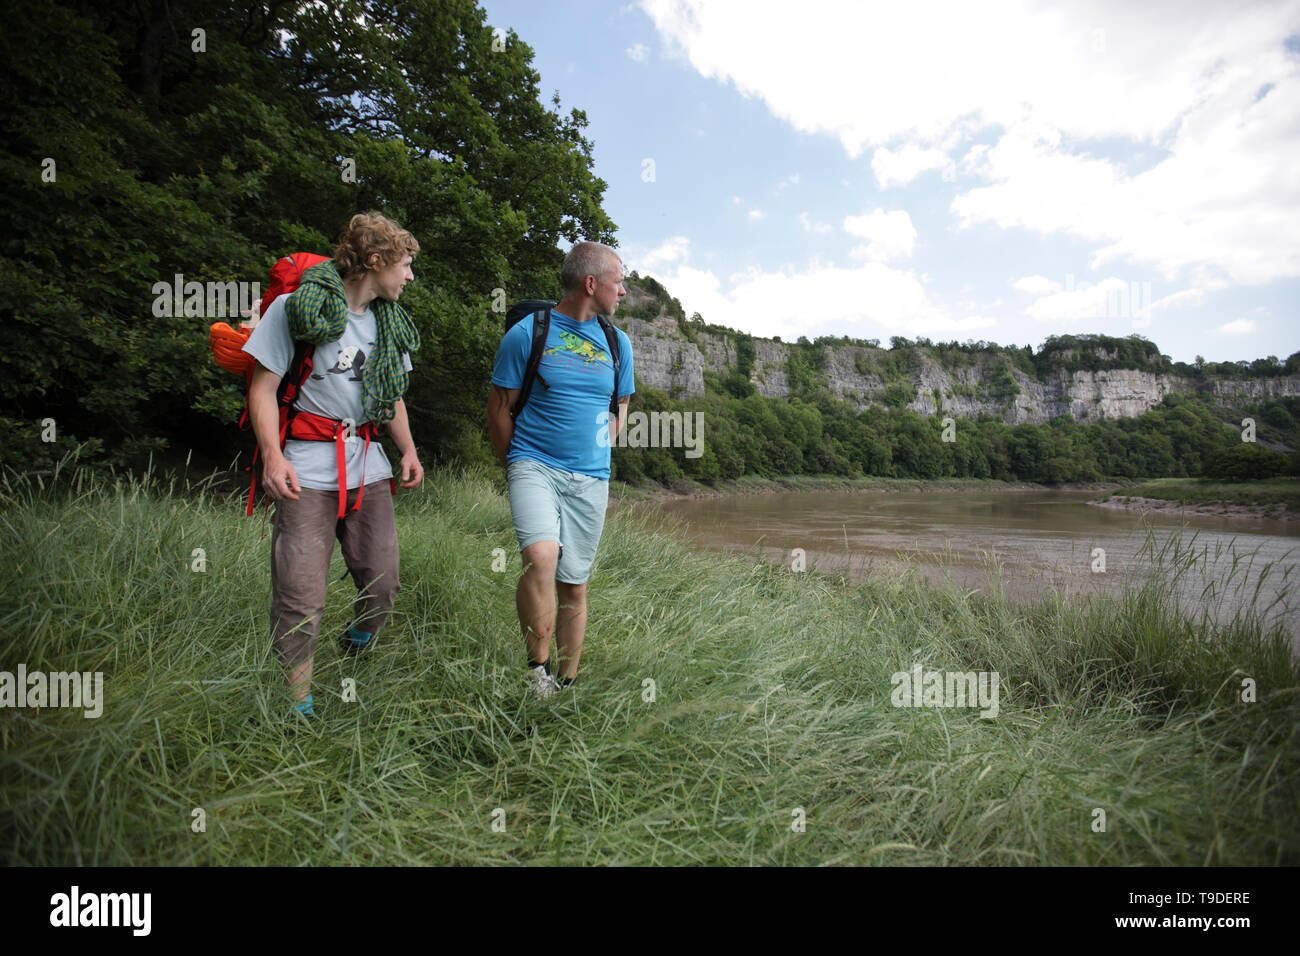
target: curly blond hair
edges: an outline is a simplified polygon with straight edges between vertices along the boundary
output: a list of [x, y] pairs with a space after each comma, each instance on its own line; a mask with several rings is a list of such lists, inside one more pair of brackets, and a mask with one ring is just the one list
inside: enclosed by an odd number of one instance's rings
[[341, 276], [346, 279], [364, 273], [372, 268], [368, 263], [373, 255], [378, 254], [380, 258], [379, 269], [391, 266], [407, 255], [416, 256], [419, 250], [419, 243], [410, 232], [388, 217], [376, 211], [371, 210], [354, 215], [340, 235], [333, 254], [334, 262]]

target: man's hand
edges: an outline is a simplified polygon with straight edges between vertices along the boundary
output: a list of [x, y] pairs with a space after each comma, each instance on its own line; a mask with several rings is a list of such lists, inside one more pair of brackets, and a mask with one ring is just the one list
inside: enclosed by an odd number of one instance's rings
[[259, 363], [255, 364], [248, 394], [248, 410], [263, 462], [263, 487], [272, 500], [297, 500], [300, 488], [295, 469], [286, 461], [278, 439], [278, 418], [276, 392], [281, 377]]
[[282, 455], [278, 455], [273, 459], [268, 459], [263, 465], [263, 486], [270, 497], [277, 501], [286, 499], [297, 500], [301, 490], [294, 467]]
[[401, 468], [401, 477], [400, 488], [415, 488], [422, 482], [424, 475], [424, 470], [415, 451], [411, 450], [403, 455], [400, 462]]
[[406, 405], [403, 399], [399, 399], [395, 404], [393, 417], [388, 425], [388, 429], [394, 440], [400, 454], [401, 478], [400, 487], [413, 488], [420, 484], [424, 475], [424, 469], [419, 462], [413, 439], [410, 430]]
[[273, 501], [298, 501], [298, 491], [303, 490], [298, 483], [298, 474], [287, 460], [279, 444], [279, 413], [276, 409], [276, 391], [279, 385], [279, 376], [259, 362], [253, 365], [252, 380], [248, 386], [248, 416], [252, 421], [252, 431], [257, 437], [257, 447], [261, 452], [261, 484]]

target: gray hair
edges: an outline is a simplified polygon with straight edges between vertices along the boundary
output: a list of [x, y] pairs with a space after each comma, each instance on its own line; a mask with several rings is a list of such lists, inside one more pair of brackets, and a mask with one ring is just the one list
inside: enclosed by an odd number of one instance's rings
[[615, 250], [607, 245], [592, 241], [583, 241], [574, 246], [564, 259], [561, 272], [563, 290], [567, 293], [583, 287], [587, 275], [600, 276], [610, 267], [606, 257], [613, 257], [621, 271], [621, 258]]

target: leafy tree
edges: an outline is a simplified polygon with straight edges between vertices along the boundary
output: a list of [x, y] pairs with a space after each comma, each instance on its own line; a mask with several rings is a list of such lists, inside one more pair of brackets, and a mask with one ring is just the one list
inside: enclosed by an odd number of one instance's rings
[[[249, 443], [233, 428], [242, 389], [207, 356], [207, 317], [153, 315], [154, 283], [173, 280], [265, 282], [266, 270], [279, 255], [300, 250], [328, 253], [339, 229], [358, 209], [379, 208], [401, 221], [421, 242], [415, 281], [403, 296], [424, 338], [408, 398], [417, 442], [428, 456], [487, 456], [481, 413], [501, 324], [491, 307], [495, 288], [515, 297], [557, 294], [561, 244], [584, 238], [613, 241], [614, 226], [600, 207], [605, 184], [594, 175], [584, 113], [541, 104], [531, 49], [511, 32], [498, 51], [482, 10], [468, 0], [318, 4], [210, 2], [119, 3], [18, 4], [1, 39], [11, 87], [0, 160], [11, 184], [0, 205], [12, 228], [0, 242], [0, 263], [13, 278], [0, 298], [0, 317], [14, 335], [0, 362], [3, 417], [28, 439], [7, 443], [3, 460], [31, 467], [32, 431], [47, 417], [57, 421], [59, 443], [42, 446], [47, 458], [88, 437], [117, 462], [137, 462], [146, 451], [190, 448], [222, 463]], [[55, 177], [42, 181], [42, 159], [54, 160]], [[190, 31], [203, 29], [202, 50]]]
[[1010, 366], [1003, 360], [995, 365], [989, 378], [990, 395], [996, 400], [1004, 400], [1019, 394], [1021, 390], [1019, 385], [1011, 373]]
[[901, 408], [915, 400], [917, 393], [915, 386], [906, 382], [896, 382], [887, 386], [880, 397], [883, 403], [892, 408]]
[[1286, 456], [1268, 450], [1255, 443], [1241, 443], [1213, 455], [1205, 461], [1204, 472], [1205, 477], [1228, 480], [1254, 480], [1274, 477], [1287, 471], [1288, 463]]

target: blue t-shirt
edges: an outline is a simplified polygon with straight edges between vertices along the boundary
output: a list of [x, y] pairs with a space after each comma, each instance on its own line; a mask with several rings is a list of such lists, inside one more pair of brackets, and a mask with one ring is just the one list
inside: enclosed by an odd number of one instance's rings
[[[527, 458], [552, 467], [605, 480], [609, 479], [611, 450], [608, 434], [609, 401], [614, 389], [614, 369], [605, 336], [596, 317], [581, 323], [552, 309], [549, 331], [538, 374], [523, 411], [516, 420], [506, 463]], [[501, 339], [491, 383], [506, 389], [521, 388], [532, 342], [534, 315], [530, 315], [512, 326]], [[623, 330], [615, 329], [620, 349], [620, 367], [617, 394], [620, 399], [635, 393], [631, 342]]]

